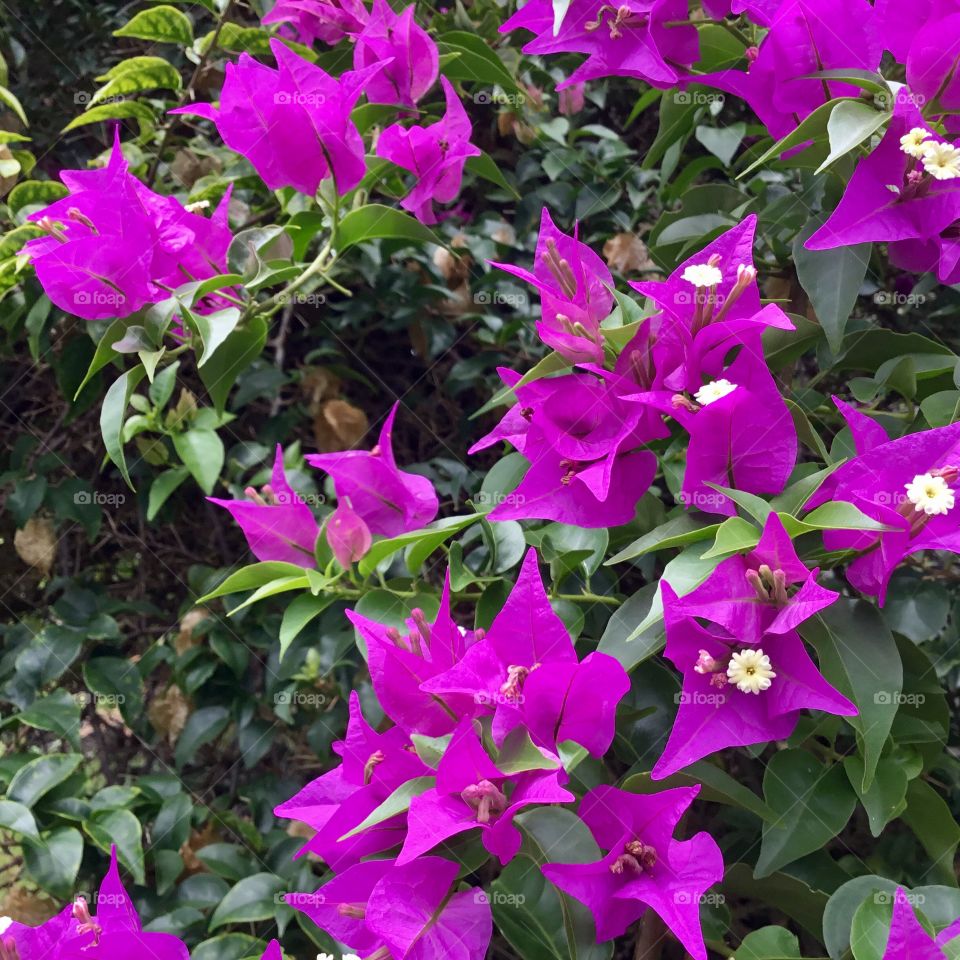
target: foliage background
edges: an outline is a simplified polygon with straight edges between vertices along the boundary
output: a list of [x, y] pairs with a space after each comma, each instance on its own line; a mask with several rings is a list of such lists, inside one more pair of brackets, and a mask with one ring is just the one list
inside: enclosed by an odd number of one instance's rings
[[[0, 300], [0, 489], [4, 498], [0, 526], [0, 791], [32, 808], [35, 832], [0, 801], [0, 913], [43, 918], [102, 873], [111, 837], [135, 883], [136, 900], [151, 929], [173, 931], [196, 947], [195, 960], [252, 956], [279, 927], [292, 956], [310, 956], [326, 942], [277, 898], [280, 892], [315, 888], [320, 870], [291, 858], [301, 843], [270, 810], [330, 762], [330, 745], [345, 729], [345, 696], [355, 688], [375, 720], [378, 710], [339, 601], [298, 636], [281, 664], [278, 639], [282, 606], [267, 602], [225, 617], [234, 601], [194, 604], [247, 555], [240, 531], [187, 480], [154, 512], [151, 485], [172, 460], [168, 444], [139, 440], [129, 462], [136, 494], [103, 459], [98, 406], [116, 371], [104, 369], [73, 399], [95, 349], [85, 323], [59, 314], [30, 280]], [[754, 156], [763, 131], [744, 105], [717, 97], [658, 99], [636, 83], [592, 83], [582, 112], [561, 116], [554, 91], [558, 66], [525, 59], [517, 92], [491, 97], [482, 83], [468, 104], [477, 143], [496, 160], [511, 189], [470, 178], [461, 197], [466, 222], [448, 221], [439, 228], [460, 259], [441, 248], [390, 241], [365, 242], [337, 277], [353, 296], [326, 289], [274, 316], [264, 353], [242, 373], [216, 428], [225, 448], [224, 467], [210, 486], [222, 497], [264, 480], [276, 442], [297, 462], [300, 452], [372, 444], [379, 422], [399, 397], [398, 458], [434, 479], [446, 514], [477, 498], [493, 456], [468, 457], [465, 450], [497, 413], [470, 419], [496, 389], [498, 364], [526, 370], [543, 355], [531, 329], [535, 306], [524, 290], [488, 273], [487, 258], [529, 263], [543, 205], [608, 259], [617, 280], [645, 278], [673, 267], [711, 232], [757, 211], [765, 292], [799, 320], [799, 332], [776, 353], [812, 450], [823, 442], [837, 456], [850, 444], [826, 398], [849, 384], [900, 420], [940, 425], [956, 410], [956, 290], [913, 284], [888, 271], [876, 250], [865, 274], [840, 272], [820, 291], [798, 281], [793, 238], [835, 198], [853, 162], [845, 157], [826, 175], [772, 165], [733, 181]], [[764, 923], [790, 923], [810, 949], [826, 899], [853, 876], [875, 873], [909, 882], [957, 886], [951, 860], [959, 839], [960, 767], [938, 744], [956, 744], [958, 567], [938, 564], [936, 581], [920, 563], [898, 573], [885, 614], [923, 706], [899, 715], [901, 745], [937, 756], [925, 779], [912, 781], [919, 813], [874, 837], [861, 807], [829, 843], [763, 882], [734, 867], [724, 886], [726, 901], [708, 909], [714, 932], [734, 943]], [[6, 84], [22, 100], [39, 180], [84, 163], [110, 146], [107, 124], [66, 126], [88, 108], [101, 74], [126, 56], [159, 52], [146, 42], [112, 37], [137, 5], [83, 0], [0, 6]], [[630, 597], [620, 611], [615, 603], [569, 604], [564, 610], [590, 642], [614, 647], [642, 617], [666, 557], [651, 553], [614, 568], [598, 561], [663, 522], [662, 498], [647, 495], [636, 523], [614, 535], [550, 525], [533, 532], [559, 582], [587, 582], [595, 595]], [[162, 113], [177, 91], [145, 94], [159, 126], [140, 139], [137, 172], [186, 200], [219, 195], [229, 180], [237, 185], [236, 225], [265, 223], [288, 214], [222, 146], [180, 123], [166, 137]], [[611, 765], [621, 775], [658, 752], [672, 717], [673, 674], [651, 660], [637, 668], [646, 681], [622, 713]], [[473, 569], [479, 625], [490, 622], [531, 534], [508, 522], [471, 528], [459, 547]], [[417, 9], [433, 30], [473, 30], [494, 46], [511, 73], [521, 67], [516, 41], [497, 36], [505, 11], [493, 0]], [[198, 402], [212, 413], [197, 371], [185, 361], [162, 404], [170, 418], [192, 422]], [[726, 861], [748, 856], [761, 822], [756, 812], [725, 805], [723, 811]], [[218, 51], [197, 78], [198, 95], [217, 89], [224, 52]], [[161, 50], [187, 82], [196, 67], [175, 45]], [[217, 12], [187, 4], [198, 37], [213, 27]], [[45, 757], [29, 790], [13, 778], [34, 755]], [[435, 588], [445, 563], [441, 553], [424, 566], [420, 580]], [[493, 956], [540, 956], [536, 942], [525, 953], [498, 937]], [[231, 4], [234, 21], [257, 24], [257, 3]], [[753, 767], [732, 771], [757, 795], [764, 791]], [[299, 470], [297, 488], [321, 496], [316, 477]], [[728, 55], [721, 30], [710, 53], [719, 66]], [[374, 593], [363, 609], [397, 615]], [[588, 762], [576, 774], [583, 785], [600, 776]], [[25, 130], [9, 110], [0, 129]], [[843, 927], [844, 901], [831, 915]]]

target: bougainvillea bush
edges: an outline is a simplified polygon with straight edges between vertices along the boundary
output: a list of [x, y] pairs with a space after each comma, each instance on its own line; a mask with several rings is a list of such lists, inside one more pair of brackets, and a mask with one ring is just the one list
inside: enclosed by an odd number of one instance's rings
[[367, 960], [709, 960], [929, 960], [960, 957], [957, 706], [960, 547], [960, 7], [952, 0], [539, 0], [398, 6], [382, 0], [208, 0], [119, 4], [62, 1], [4, 14], [0, 133], [0, 402], [4, 621], [0, 638], [0, 960], [269, 960], [355, 957]]

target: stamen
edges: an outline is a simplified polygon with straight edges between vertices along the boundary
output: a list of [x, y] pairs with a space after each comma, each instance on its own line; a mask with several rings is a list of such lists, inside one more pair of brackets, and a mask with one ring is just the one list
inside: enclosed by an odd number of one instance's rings
[[12, 937], [0, 938], [0, 960], [20, 960], [20, 955], [16, 943]]
[[375, 768], [384, 761], [385, 756], [382, 751], [378, 750], [370, 755], [364, 767], [364, 785], [368, 785], [371, 781]]
[[476, 817], [477, 822], [483, 824], [487, 823], [506, 809], [507, 799], [504, 793], [491, 781], [484, 779], [465, 788], [461, 793], [461, 799], [477, 812]]
[[499, 689], [500, 694], [508, 700], [517, 700], [522, 692], [524, 681], [531, 671], [528, 667], [520, 665], [509, 665], [507, 669], [507, 680], [503, 683]]
[[102, 929], [95, 919], [90, 913], [86, 900], [82, 897], [77, 897], [73, 904], [72, 915], [78, 922], [77, 932], [80, 934], [92, 933], [93, 937], [92, 947], [99, 945]]
[[342, 916], [354, 919], [364, 919], [366, 914], [366, 904], [354, 904], [342, 903], [337, 906], [337, 913]]

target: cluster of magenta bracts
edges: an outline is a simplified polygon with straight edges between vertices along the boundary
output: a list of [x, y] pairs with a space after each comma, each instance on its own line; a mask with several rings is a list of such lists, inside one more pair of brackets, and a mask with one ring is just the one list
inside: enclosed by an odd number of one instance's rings
[[[346, 739], [333, 747], [343, 761], [275, 810], [277, 815], [301, 820], [315, 831], [303, 850], [320, 856], [336, 874], [315, 893], [298, 895], [291, 902], [330, 934], [367, 957], [434, 958], [438, 945], [456, 937], [464, 945], [448, 955], [469, 960], [484, 958], [491, 931], [490, 906], [482, 891], [457, 891], [458, 864], [437, 855], [438, 846], [468, 832], [480, 837], [487, 853], [506, 866], [520, 851], [523, 837], [513, 819], [534, 805], [575, 803], [560, 756], [563, 748], [577, 746], [600, 758], [614, 738], [616, 707], [631, 685], [619, 661], [598, 651], [579, 659], [567, 628], [551, 608], [531, 549], [506, 604], [486, 632], [464, 630], [452, 620], [449, 578], [434, 622], [415, 609], [406, 635], [354, 613], [348, 614], [363, 641], [374, 690], [393, 727], [378, 733], [364, 721], [356, 694], [352, 694]], [[705, 958], [699, 915], [700, 896], [723, 876], [722, 857], [713, 839], [702, 833], [684, 842], [673, 837], [679, 819], [698, 793], [697, 786], [638, 796], [601, 785], [582, 798], [578, 813], [598, 843], [599, 858], [587, 864], [550, 864], [542, 869], [549, 879], [593, 910], [600, 941], [620, 935], [649, 908], [657, 912], [694, 957]], [[413, 901], [425, 929], [396, 928], [395, 890]], [[416, 785], [407, 810], [379, 820], [375, 811], [405, 785]]]

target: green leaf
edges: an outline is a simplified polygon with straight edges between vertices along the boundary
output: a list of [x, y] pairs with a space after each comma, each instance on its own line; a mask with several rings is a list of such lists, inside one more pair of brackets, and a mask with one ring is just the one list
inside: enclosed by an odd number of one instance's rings
[[99, 848], [106, 853], [110, 853], [111, 845], [116, 845], [118, 858], [122, 864], [130, 870], [136, 883], [141, 885], [145, 883], [145, 873], [142, 840], [142, 826], [136, 816], [127, 809], [114, 809], [93, 814], [83, 825], [85, 831]]
[[728, 898], [744, 898], [763, 903], [769, 908], [775, 908], [793, 919], [818, 940], [822, 940], [821, 920], [827, 900], [826, 894], [811, 889], [805, 882], [784, 873], [778, 873], [760, 880], [754, 877], [747, 864], [735, 863], [727, 866], [721, 886]]
[[110, 386], [104, 399], [100, 417], [100, 427], [107, 454], [117, 467], [129, 487], [134, 490], [127, 466], [123, 446], [123, 430], [127, 407], [134, 390], [145, 374], [143, 367], [139, 366], [125, 372]]
[[9, 800], [0, 800], [0, 829], [4, 829], [25, 837], [29, 837], [39, 841], [40, 837], [34, 817], [30, 810], [24, 805], [18, 802]]
[[79, 736], [80, 704], [77, 698], [60, 687], [47, 696], [39, 698], [17, 716], [19, 722], [35, 728], [54, 732], [68, 739], [76, 751], [80, 750]]
[[29, 122], [21, 103], [15, 95], [5, 86], [0, 86], [0, 104], [4, 104], [11, 109], [25, 126], [29, 126]]
[[416, 547], [412, 559], [408, 553], [407, 564], [411, 573], [416, 573], [428, 555], [456, 533], [479, 520], [483, 514], [476, 513], [463, 516], [444, 518], [431, 524], [427, 527], [401, 534], [395, 537], [377, 541], [360, 561], [358, 567], [361, 576], [367, 577], [375, 570], [379, 563], [405, 547]]
[[236, 327], [241, 317], [240, 311], [234, 305], [211, 313], [195, 313], [185, 310], [190, 323], [198, 332], [202, 343], [202, 353], [198, 362], [198, 368], [204, 366], [214, 354], [227, 340]]
[[136, 663], [126, 658], [105, 656], [99, 656], [89, 659], [83, 666], [84, 680], [88, 688], [96, 694], [99, 703], [112, 707], [118, 707], [125, 720], [130, 723], [141, 713], [143, 704], [143, 683]]
[[400, 785], [375, 809], [358, 825], [338, 839], [344, 841], [409, 809], [412, 799], [434, 786], [436, 777], [430, 776], [421, 776], [410, 780]]
[[929, 875], [937, 879], [941, 883], [957, 887], [957, 878], [953, 868], [953, 862], [960, 839], [960, 828], [950, 808], [937, 791], [926, 781], [918, 778], [910, 782], [906, 794], [907, 806], [901, 817], [922, 844], [930, 859], [927, 869]]
[[548, 769], [556, 769], [561, 765], [557, 762], [545, 758], [539, 747], [534, 744], [525, 728], [521, 726], [513, 729], [506, 737], [496, 759], [496, 766], [506, 775], [511, 776], [533, 770]]
[[191, 45], [194, 39], [192, 23], [183, 12], [169, 5], [161, 5], [139, 12], [122, 27], [113, 32], [115, 37], [131, 37], [156, 42], [169, 42], [187, 46]]
[[192, 429], [186, 432], [174, 434], [172, 438], [174, 447], [181, 460], [207, 495], [211, 495], [218, 479], [225, 459], [223, 442], [214, 430]]
[[225, 706], [208, 706], [200, 709], [191, 714], [180, 735], [175, 748], [174, 760], [178, 769], [191, 762], [197, 751], [204, 745], [211, 742], [219, 736], [226, 727], [229, 720], [229, 712]]
[[437, 37], [437, 45], [441, 56], [457, 53], [456, 57], [446, 62], [442, 71], [450, 80], [477, 81], [500, 86], [515, 93], [521, 92], [514, 78], [486, 40], [480, 35], [463, 31], [449, 31]]
[[516, 389], [529, 383], [556, 373], [569, 369], [570, 365], [569, 361], [555, 351], [548, 354], [539, 361], [514, 385], [503, 387], [469, 418], [474, 420], [488, 411], [504, 404], [514, 398]]
[[801, 956], [798, 937], [785, 928], [776, 926], [768, 926], [748, 933], [730, 960], [799, 960]]
[[267, 336], [267, 322], [260, 316], [251, 318], [245, 325], [234, 330], [215, 353], [207, 359], [203, 367], [197, 371], [218, 413], [224, 412], [229, 393], [240, 374], [247, 369], [262, 352]]
[[788, 514], [782, 513], [778, 515], [789, 535], [795, 537], [811, 531], [837, 529], [883, 532], [894, 529], [868, 516], [853, 504], [846, 501], [832, 501], [821, 505], [800, 519]]
[[843, 100], [838, 103], [831, 113], [827, 123], [827, 129], [830, 151], [828, 156], [814, 173], [820, 174], [837, 159], [851, 151], [878, 130], [890, 118], [888, 113], [880, 112], [868, 105], [857, 101]]
[[303, 575], [305, 569], [295, 564], [279, 561], [263, 561], [246, 566], [232, 573], [216, 588], [197, 600], [198, 605], [204, 604], [215, 598], [235, 593], [254, 590], [277, 579]]
[[747, 125], [743, 122], [739, 122], [720, 127], [698, 125], [695, 129], [695, 138], [711, 153], [719, 159], [724, 166], [729, 166], [747, 131]]
[[302, 630], [336, 600], [336, 594], [316, 596], [311, 594], [298, 597], [285, 609], [281, 623], [279, 633], [280, 647], [279, 656], [282, 660], [291, 643]]
[[707, 481], [707, 485], [727, 495], [736, 504], [756, 520], [759, 524], [764, 525], [772, 509], [771, 505], [760, 497], [753, 494], [727, 487]]
[[263, 872], [246, 877], [238, 882], [221, 900], [210, 919], [209, 929], [213, 930], [227, 924], [248, 923], [273, 919], [276, 912], [276, 897], [288, 886], [281, 878], [273, 874]]
[[849, 785], [842, 765], [821, 766], [812, 755], [800, 749], [787, 749], [774, 754], [766, 768], [763, 781], [765, 801], [777, 814], [777, 820], [764, 822], [760, 854], [756, 863], [755, 878], [762, 879], [798, 859], [823, 847], [845, 827], [856, 805], [856, 797]]
[[636, 540], [605, 562], [605, 565], [611, 565], [633, 559], [651, 551], [678, 547], [708, 539], [716, 534], [720, 527], [720, 523], [712, 523], [697, 514], [681, 513]]
[[466, 160], [465, 168], [469, 173], [493, 183], [506, 190], [517, 199], [521, 198], [515, 187], [511, 185], [491, 156], [485, 152], [477, 156], [470, 157]]
[[54, 830], [39, 842], [25, 839], [22, 847], [27, 875], [45, 890], [57, 897], [64, 899], [71, 897], [82, 858], [84, 843], [81, 833], [73, 827], [65, 827]]
[[10, 209], [11, 214], [15, 215], [25, 207], [34, 206], [46, 206], [67, 195], [70, 191], [64, 184], [54, 181], [44, 181], [28, 180], [18, 184], [10, 191], [6, 201]]
[[[90, 102], [91, 108], [103, 102], [119, 97], [126, 97], [151, 90], [162, 89], [178, 91], [182, 88], [182, 79], [179, 72], [169, 63], [160, 60], [147, 65], [141, 65], [118, 73], [102, 87], [96, 91]], [[150, 57], [151, 62], [160, 59]]]
[[341, 253], [350, 247], [372, 239], [394, 239], [407, 240], [417, 244], [424, 243], [432, 243], [442, 246], [443, 242], [433, 231], [408, 214], [400, 210], [379, 204], [367, 204], [350, 212], [341, 220], [336, 233], [336, 249]]
[[156, 476], [150, 487], [147, 514], [147, 520], [152, 521], [160, 510], [165, 502], [189, 475], [189, 470], [182, 466], [169, 469]]
[[858, 715], [845, 718], [856, 731], [858, 746], [865, 763], [862, 791], [869, 790], [883, 748], [894, 720], [903, 683], [902, 663], [892, 634], [875, 607], [863, 601], [855, 602], [842, 598], [804, 623], [800, 631], [817, 650], [820, 668], [826, 680], [858, 707]]
[[892, 880], [875, 875], [859, 876], [848, 881], [836, 889], [830, 897], [823, 912], [823, 941], [832, 960], [840, 960], [849, 953], [852, 923], [857, 909], [867, 897], [881, 899], [878, 895], [892, 903], [893, 894], [899, 884]]
[[805, 247], [805, 241], [826, 222], [827, 215], [821, 214], [810, 218], [794, 240], [792, 251], [799, 282], [809, 298], [832, 351], [839, 354], [846, 324], [865, 278], [871, 255], [872, 243], [853, 244], [828, 250], [810, 250]]
[[881, 759], [876, 768], [873, 781], [868, 789], [863, 789], [865, 766], [863, 758], [855, 756], [848, 756], [843, 760], [845, 770], [851, 785], [857, 793], [867, 814], [871, 833], [875, 837], [879, 837], [885, 825], [900, 814], [905, 806], [905, 798], [908, 782], [908, 777], [902, 765], [891, 759]]
[[756, 546], [760, 538], [760, 530], [752, 523], [738, 516], [728, 518], [722, 523], [717, 530], [714, 543], [705, 553], [701, 554], [701, 559], [719, 558], [751, 549]]
[[30, 761], [18, 769], [11, 780], [5, 798], [30, 808], [47, 793], [66, 780], [77, 770], [83, 759], [80, 754], [50, 754]]
[[646, 585], [617, 608], [607, 623], [598, 646], [599, 651], [615, 657], [627, 671], [633, 670], [637, 665], [656, 653], [665, 645], [665, 635], [662, 623], [653, 625], [639, 635], [635, 635], [636, 623], [645, 621], [659, 587], [656, 582]]
[[156, 121], [154, 110], [146, 104], [139, 101], [129, 100], [118, 100], [109, 103], [92, 106], [68, 123], [63, 129], [63, 133], [85, 126], [101, 122], [126, 119], [136, 119], [139, 129], [139, 142], [143, 143], [147, 141], [155, 129]]

